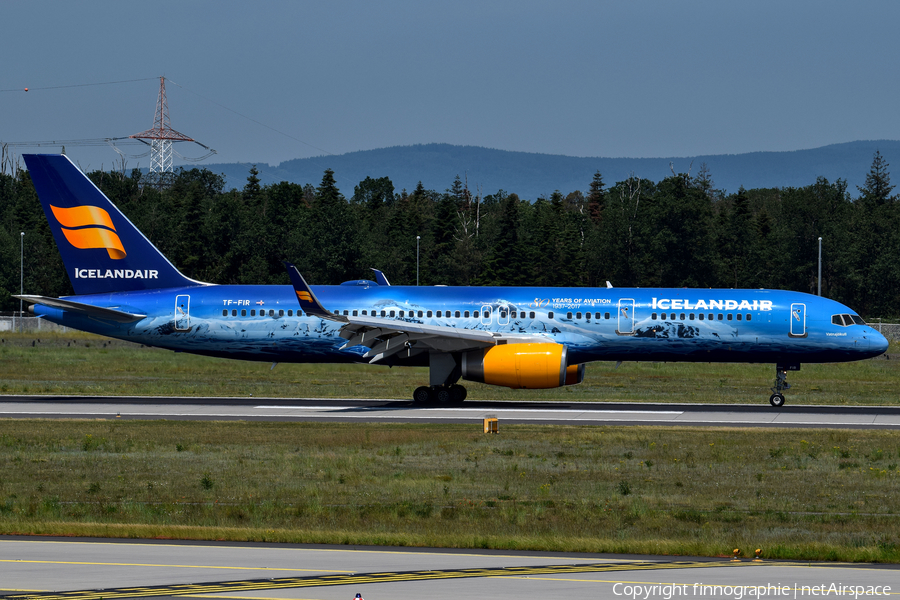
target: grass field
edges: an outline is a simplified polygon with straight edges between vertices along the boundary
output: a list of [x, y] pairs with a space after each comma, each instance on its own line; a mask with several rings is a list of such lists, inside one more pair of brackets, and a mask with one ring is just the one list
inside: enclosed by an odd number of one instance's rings
[[[0, 340], [0, 394], [248, 396], [262, 397], [409, 398], [413, 389], [428, 382], [426, 368], [389, 368], [378, 366], [281, 364], [270, 370], [271, 364], [210, 358], [150, 348], [82, 333], [25, 335], [6, 332]], [[623, 363], [618, 369], [613, 362], [588, 364], [583, 384], [550, 390], [510, 390], [466, 381], [470, 399], [730, 403], [766, 403], [774, 377], [774, 365], [687, 363]], [[852, 363], [803, 366], [801, 371], [788, 374], [793, 388], [787, 392], [787, 403], [846, 405], [866, 404], [899, 405], [900, 360], [876, 359]], [[900, 354], [898, 345], [892, 345], [887, 355]]]
[[444, 425], [5, 420], [0, 435], [0, 529], [1, 533], [181, 538], [351, 544], [374, 544], [725, 556], [738, 547], [749, 556], [758, 546], [768, 558], [900, 562], [900, 531], [895, 527], [900, 509], [900, 440], [895, 432], [860, 430], [791, 430], [616, 427], [502, 426], [499, 435], [482, 434], [478, 425]]

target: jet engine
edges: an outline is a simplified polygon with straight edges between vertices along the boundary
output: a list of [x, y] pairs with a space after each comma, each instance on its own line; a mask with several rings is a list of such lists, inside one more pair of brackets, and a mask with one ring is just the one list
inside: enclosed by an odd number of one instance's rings
[[581, 383], [584, 377], [585, 364], [567, 366], [566, 354], [567, 350], [564, 345], [553, 343], [524, 343], [498, 345], [482, 349], [465, 352], [462, 356], [461, 367], [463, 379], [516, 389], [546, 389]]

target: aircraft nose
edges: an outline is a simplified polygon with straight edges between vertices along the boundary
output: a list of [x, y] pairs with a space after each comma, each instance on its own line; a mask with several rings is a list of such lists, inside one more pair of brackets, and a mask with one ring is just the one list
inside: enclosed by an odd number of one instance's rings
[[883, 335], [875, 330], [870, 328], [870, 329], [866, 336], [869, 342], [869, 347], [875, 357], [876, 356], [882, 354], [888, 350], [889, 342]]

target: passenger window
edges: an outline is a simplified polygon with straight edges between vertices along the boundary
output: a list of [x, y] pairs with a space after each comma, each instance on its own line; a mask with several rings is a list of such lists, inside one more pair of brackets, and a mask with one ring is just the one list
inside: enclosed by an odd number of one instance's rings
[[733, 315], [730, 313], [728, 313], [727, 316], [727, 320], [730, 321], [733, 319]]
[[[275, 312], [274, 309], [270, 309], [269, 311], [269, 315], [270, 317], [274, 317], [275, 316]], [[345, 313], [346, 314], [347, 314], [346, 310]]]
[[431, 310], [427, 311], [427, 317], [430, 318], [434, 315], [433, 314]]
[[746, 316], [746, 320], [749, 321], [751, 320], [752, 314], [750, 313], [749, 312]]
[[356, 317], [357, 315], [358, 317], [358, 310], [354, 309], [352, 312], [352, 316]]
[[529, 318], [534, 319], [535, 317], [535, 312], [531, 311], [529, 314]]
[[227, 316], [228, 314], [228, 313], [227, 309], [223, 309], [223, 316]]
[[694, 320], [695, 318], [695, 317], [694, 313], [690, 313], [689, 316], [689, 320]]
[[473, 317], [476, 318], [480, 317], [479, 316], [479, 311], [474, 311], [473, 313]]
[[367, 316], [367, 310], [362, 310], [362, 313], [360, 313], [364, 316]]
[[404, 317], [404, 311], [402, 310], [400, 311], [399, 312], [399, 317], [402, 318]]
[[714, 317], [713, 313], [709, 313], [708, 316], [708, 320], [712, 321], [713, 319], [714, 321]]
[[703, 313], [699, 313], [698, 315], [698, 319], [700, 320], [704, 320], [705, 316]]
[[443, 317], [442, 316], [442, 311], [437, 311], [436, 313], [436, 317], [439, 318]]
[[460, 317], [460, 311], [455, 311], [455, 317], [458, 318]]
[[395, 316], [395, 312], [396, 311], [392, 310], [388, 312], [390, 317], [394, 317]]
[[719, 321], [723, 320], [723, 315], [722, 313], [718, 313], [717, 318]]
[[256, 311], [257, 310], [253, 309], [251, 311], [251, 316], [256, 316]]
[[279, 317], [283, 317], [285, 313], [286, 312], [282, 309], [280, 309], [279, 312]]
[[685, 313], [681, 313], [680, 316], [680, 320], [685, 320]]
[[576, 315], [576, 319], [580, 319], [579, 320], [582, 318], [582, 314], [581, 312], [577, 312]]
[[657, 320], [657, 313], [652, 313], [651, 318], [651, 320]]
[[241, 316], [246, 316], [247, 312], [246, 309], [242, 309], [241, 312]]
[[289, 309], [287, 314], [288, 314], [289, 317], [293, 316], [293, 312], [292, 309]]
[[464, 311], [464, 318], [469, 318], [470, 316], [470, 312], [468, 311]]
[[554, 318], [554, 314], [551, 310], [551, 312], [548, 312], [548, 317], [549, 319], [553, 319]]
[[421, 311], [418, 311], [418, 317], [423, 317], [423, 311], [419, 310]]
[[381, 317], [386, 317], [386, 311], [384, 310], [382, 310], [380, 314]]
[[743, 320], [742, 319], [742, 313], [738, 313], [736, 316], [736, 319], [739, 321]]
[[235, 309], [233, 310], [232, 311], [232, 316], [237, 316], [237, 310]]
[[604, 318], [607, 320], [611, 319], [610, 318], [610, 314], [611, 313], [607, 312], [604, 314]]
[[571, 312], [568, 312], [566, 318], [570, 320], [571, 320], [573, 315], [572, 314]]

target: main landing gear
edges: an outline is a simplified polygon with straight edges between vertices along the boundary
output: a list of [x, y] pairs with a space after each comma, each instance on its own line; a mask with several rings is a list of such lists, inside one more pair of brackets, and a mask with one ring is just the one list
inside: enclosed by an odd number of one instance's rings
[[467, 391], [464, 386], [457, 384], [449, 385], [422, 386], [416, 389], [413, 394], [413, 400], [417, 403], [426, 403], [457, 404], [461, 403], [467, 398]]
[[413, 400], [417, 403], [460, 404], [466, 399], [467, 391], [464, 386], [457, 384], [461, 377], [460, 356], [454, 353], [431, 351], [429, 355], [429, 375], [430, 385], [417, 388], [413, 394]]
[[769, 398], [770, 404], [774, 407], [779, 408], [783, 406], [785, 402], [785, 398], [782, 392], [791, 387], [786, 379], [788, 370], [800, 370], [800, 365], [776, 365], [776, 374], [775, 385], [771, 389], [773, 393]]

